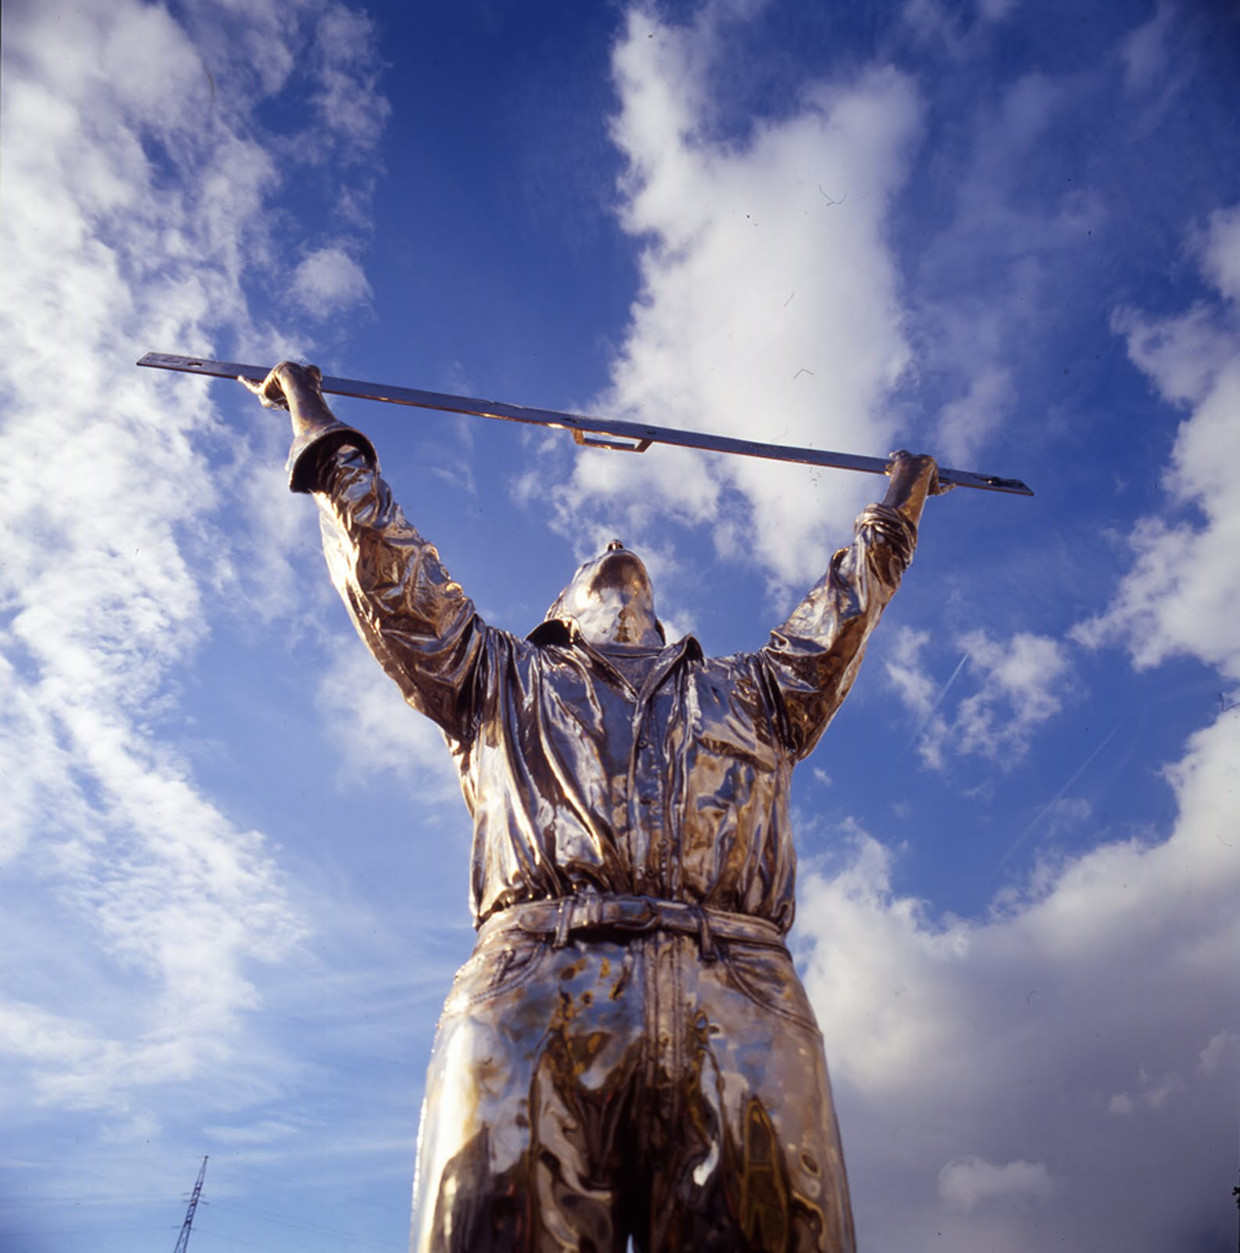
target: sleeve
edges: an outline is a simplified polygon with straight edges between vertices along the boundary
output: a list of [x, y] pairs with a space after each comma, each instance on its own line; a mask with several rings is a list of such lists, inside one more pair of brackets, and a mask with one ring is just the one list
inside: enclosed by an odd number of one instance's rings
[[797, 757], [808, 756], [849, 691], [864, 656], [865, 645], [912, 559], [916, 545], [916, 527], [894, 508], [875, 504], [864, 510], [855, 523], [853, 544], [835, 553], [826, 572], [757, 656], [782, 739]]
[[359, 431], [339, 421], [334, 421], [305, 432], [295, 438], [289, 452], [286, 468], [290, 490], [296, 493], [311, 493], [318, 489], [320, 476], [328, 465], [334, 452], [344, 446], [352, 446], [363, 453], [371, 466], [377, 471], [378, 459], [371, 441]]
[[487, 669], [488, 635], [495, 633], [479, 619], [472, 601], [444, 568], [436, 550], [406, 519], [381, 476], [370, 441], [342, 425], [325, 431], [289, 456], [292, 489], [312, 491], [319, 508], [324, 549], [329, 571], [359, 634], [410, 705], [434, 721], [457, 742], [471, 741]]

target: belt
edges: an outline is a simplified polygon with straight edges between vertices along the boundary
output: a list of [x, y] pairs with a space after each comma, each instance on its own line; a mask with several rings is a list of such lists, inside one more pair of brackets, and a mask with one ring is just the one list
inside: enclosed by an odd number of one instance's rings
[[774, 923], [755, 917], [644, 896], [587, 893], [562, 899], [517, 903], [492, 914], [479, 929], [478, 940], [510, 930], [552, 938], [553, 947], [564, 947], [570, 935], [593, 932], [635, 934], [661, 930], [697, 935], [702, 959], [713, 962], [717, 955], [715, 940], [734, 941], [785, 949], [784, 935]]

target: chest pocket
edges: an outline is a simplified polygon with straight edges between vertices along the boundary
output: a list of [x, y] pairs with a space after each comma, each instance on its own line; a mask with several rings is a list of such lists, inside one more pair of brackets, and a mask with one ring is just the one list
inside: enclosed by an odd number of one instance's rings
[[693, 679], [690, 692], [692, 734], [702, 752], [721, 761], [742, 763], [759, 772], [775, 772], [779, 767], [783, 755], [764, 695], [752, 672], [737, 665], [725, 672], [711, 665]]

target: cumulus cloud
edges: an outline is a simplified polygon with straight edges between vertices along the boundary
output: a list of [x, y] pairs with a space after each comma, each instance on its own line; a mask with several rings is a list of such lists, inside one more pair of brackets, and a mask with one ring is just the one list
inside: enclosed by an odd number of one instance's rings
[[938, 1181], [939, 1194], [947, 1205], [969, 1211], [982, 1202], [1032, 1199], [1045, 1200], [1054, 1195], [1054, 1184], [1044, 1164], [1020, 1160], [997, 1165], [977, 1157], [972, 1156], [949, 1162], [940, 1173]]
[[[813, 874], [803, 886], [800, 920], [807, 942], [807, 981], [828, 1038], [863, 1239], [875, 1247], [915, 1247], [926, 1230], [958, 1250], [1024, 1250], [1081, 1242], [1140, 1250], [1195, 1246], [1234, 1179], [1236, 1004], [1240, 1002], [1239, 856], [1233, 835], [1240, 755], [1240, 718], [1224, 707], [1163, 772], [1177, 805], [1169, 830], [1040, 864], [1026, 881], [997, 894], [985, 919], [938, 918], [928, 904], [892, 891], [893, 852], [859, 831], [845, 831], [853, 852], [836, 874]], [[1116, 316], [1131, 358], [1169, 403], [1186, 409], [1167, 474], [1168, 515], [1141, 520], [1127, 540], [1135, 558], [1107, 611], [1075, 633], [1087, 644], [1122, 644], [1139, 668], [1185, 653], [1233, 678], [1240, 671], [1234, 553], [1240, 502], [1226, 472], [1237, 452], [1231, 398], [1240, 393], [1229, 308], [1205, 305], [1160, 320], [1132, 310]], [[961, 637], [982, 684], [951, 708], [931, 668], [931, 638], [910, 631], [897, 639], [887, 677], [910, 709], [929, 724], [939, 747], [1017, 743], [1063, 699], [1064, 645], [1041, 636]], [[1206, 274], [1224, 291], [1213, 247], [1226, 248], [1229, 210], [1216, 213], [1198, 250]], [[1090, 807], [1060, 795], [1046, 811], [1046, 819], [1088, 827]], [[1133, 1190], [1132, 1179], [1159, 1178], [1159, 1190]]]
[[[1240, 860], [1230, 836], [1240, 747], [1240, 720], [1227, 713], [1195, 736], [1168, 776], [1179, 806], [1175, 825], [1163, 842], [1106, 844], [1034, 875], [1029, 886], [1000, 897], [990, 918], [937, 919], [927, 904], [892, 891], [895, 853], [855, 828], [841, 832], [852, 851], [838, 872], [810, 874], [802, 883], [798, 924], [805, 946], [806, 981], [826, 1035], [863, 1241], [874, 1248], [918, 1247], [924, 1231], [941, 1232], [944, 1245], [965, 1253], [1073, 1245], [1106, 1213], [1107, 1244], [1144, 1251], [1188, 1245], [1204, 1207], [1234, 1181], [1234, 1005], [1240, 1002], [1240, 972], [1233, 958], [1240, 935], [1234, 903], [1240, 893]], [[1163, 1186], [1147, 1194], [1132, 1191], [1131, 1179], [1157, 1177]], [[1016, 1205], [1048, 1198], [1054, 1183], [1054, 1205]]]
[[1031, 730], [1049, 719], [1061, 706], [1061, 692], [1068, 667], [1062, 645], [1050, 637], [1021, 632], [1005, 642], [992, 640], [986, 632], [980, 630], [964, 634], [959, 642], [981, 673], [980, 689], [960, 703], [953, 729], [959, 737], [959, 750], [999, 759], [1025, 751]]
[[292, 298], [307, 312], [319, 318], [326, 318], [367, 300], [370, 294], [370, 287], [361, 266], [339, 246], [329, 246], [316, 249], [303, 258], [293, 273], [290, 291]]
[[[1240, 454], [1240, 427], [1235, 420], [1235, 398], [1240, 392], [1240, 354], [1235, 304], [1209, 306], [1202, 302], [1187, 313], [1159, 319], [1126, 308], [1115, 315], [1112, 325], [1126, 338], [1129, 356], [1168, 402], [1192, 409], [1177, 431], [1170, 467], [1163, 478], [1169, 501], [1165, 513], [1140, 519], [1126, 539], [1134, 560], [1108, 610], [1078, 627], [1076, 637], [1092, 646], [1115, 641], [1128, 648], [1137, 667], [1148, 668], [1173, 655], [1190, 655], [1218, 669], [1227, 679], [1240, 679], [1240, 572], [1234, 557], [1240, 538], [1240, 485], [1229, 471]], [[1237, 241], [1240, 208], [1216, 211], [1197, 243], [1204, 275], [1224, 296], [1231, 296], [1229, 261]]]
[[[737, 18], [707, 4], [689, 26], [670, 26], [644, 7], [633, 10], [612, 62], [621, 104], [611, 130], [627, 166], [621, 185], [620, 221], [641, 244], [641, 291], [612, 371], [612, 388], [592, 406], [617, 416], [785, 443], [888, 451], [893, 425], [882, 406], [910, 358], [902, 329], [895, 271], [884, 240], [885, 215], [906, 171], [907, 151], [920, 120], [912, 83], [888, 67], [864, 71], [846, 84], [809, 83], [790, 117], [757, 121], [743, 136], [718, 134], [714, 71], [719, 44]], [[601, 527], [638, 537], [658, 514], [712, 527], [718, 548], [764, 565], [779, 578], [800, 581], [820, 573], [831, 540], [846, 528], [866, 486], [850, 484], [825, 500], [812, 474], [740, 459], [655, 450], [641, 458], [582, 457], [557, 498], [573, 529]]]
[[1235, 353], [1234, 337], [1212, 309], [1202, 302], [1182, 314], [1153, 319], [1130, 307], [1120, 307], [1112, 315], [1111, 328], [1125, 338], [1129, 358], [1154, 381], [1161, 396], [1175, 405], [1192, 405], [1202, 402], [1213, 388], [1218, 375]]
[[1230, 1030], [1222, 1030], [1214, 1036], [1200, 1054], [1197, 1065], [1199, 1070], [1204, 1074], [1212, 1076], [1218, 1074], [1226, 1066], [1234, 1067], [1240, 1060], [1240, 1035]]
[[[150, 346], [210, 345], [226, 334], [256, 337], [242, 280], [256, 269], [280, 267], [268, 229], [267, 203], [283, 179], [280, 161], [254, 138], [247, 110], [283, 86], [306, 6], [287, 5], [209, 22], [218, 44], [193, 27], [201, 13], [191, 4], [180, 21], [163, 8], [124, 0], [24, 5], [6, 16], [4, 211], [0, 221], [6, 280], [0, 292], [2, 441], [0, 511], [6, 554], [0, 569], [0, 777], [6, 779], [0, 845], [6, 872], [5, 950], [26, 955], [0, 992], [3, 1043], [24, 1082], [9, 1089], [7, 1114], [32, 1101], [130, 1113], [136, 1091], [226, 1065], [259, 998], [258, 974], [291, 953], [307, 929], [262, 833], [234, 821], [206, 796], [163, 734], [177, 709], [179, 673], [208, 637], [214, 590], [230, 580], [231, 554], [212, 521], [214, 510], [233, 506], [228, 475], [209, 475], [205, 450], [220, 454], [218, 418], [203, 388], [132, 367]], [[252, 1037], [246, 1047], [250, 1079], [234, 1075], [236, 1093], [257, 1082], [269, 1059]], [[37, 891], [43, 916], [18, 906]]]
[[1215, 210], [1210, 216], [1206, 228], [1200, 235], [1197, 245], [1199, 250], [1202, 270], [1208, 281], [1213, 284], [1224, 297], [1233, 302], [1240, 301], [1240, 204], [1228, 208]]

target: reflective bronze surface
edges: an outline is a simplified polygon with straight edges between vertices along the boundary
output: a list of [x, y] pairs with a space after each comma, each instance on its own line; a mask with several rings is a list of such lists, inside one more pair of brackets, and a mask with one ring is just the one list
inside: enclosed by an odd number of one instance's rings
[[723, 941], [716, 961], [702, 961], [696, 936], [658, 930], [623, 937], [598, 932], [572, 938], [562, 947], [516, 930], [485, 933], [454, 985], [441, 1020], [429, 1077], [415, 1189], [414, 1249], [624, 1250], [630, 1232], [640, 1250], [851, 1250], [854, 1246], [843, 1163], [820, 1035], [786, 949]]
[[474, 824], [471, 903], [480, 932], [475, 954], [457, 976], [437, 1032], [419, 1142], [412, 1245], [415, 1250], [608, 1250], [722, 1250], [854, 1250], [844, 1166], [819, 1029], [782, 939], [793, 921], [795, 860], [788, 810], [790, 771], [813, 747], [854, 680], [867, 639], [912, 557], [923, 500], [938, 488], [931, 459], [895, 455], [887, 499], [858, 518], [854, 540], [761, 650], [708, 659], [692, 637], [664, 646], [643, 566], [618, 543], [587, 565], [526, 640], [488, 625], [393, 501], [368, 440], [333, 419], [309, 371], [282, 365], [258, 391], [269, 405], [289, 401], [297, 437], [290, 459], [290, 484], [316, 495], [331, 574], [363, 639], [411, 704], [442, 727]]

